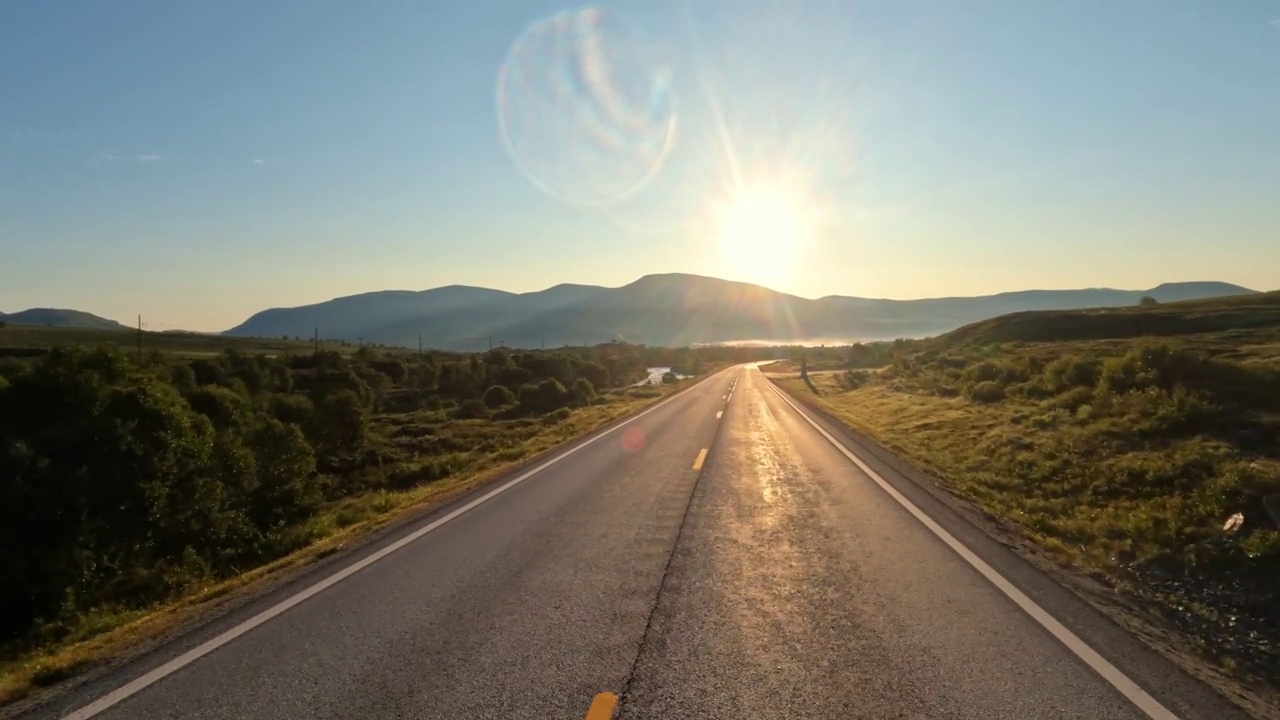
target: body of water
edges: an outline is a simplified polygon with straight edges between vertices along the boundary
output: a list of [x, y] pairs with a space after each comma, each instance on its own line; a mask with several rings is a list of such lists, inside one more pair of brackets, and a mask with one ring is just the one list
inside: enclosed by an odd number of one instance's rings
[[[668, 367], [651, 367], [646, 369], [649, 374], [645, 379], [635, 384], [635, 386], [656, 385], [662, 383], [662, 377], [671, 369]], [[686, 379], [692, 376], [678, 375], [679, 379]]]

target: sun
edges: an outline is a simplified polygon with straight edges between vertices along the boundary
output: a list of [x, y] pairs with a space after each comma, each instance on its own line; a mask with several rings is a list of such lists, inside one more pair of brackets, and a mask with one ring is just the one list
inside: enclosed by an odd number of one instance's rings
[[744, 189], [716, 209], [716, 235], [725, 266], [741, 279], [765, 284], [787, 279], [792, 270], [798, 253], [811, 237], [811, 211], [798, 195], [776, 186], [763, 185]]

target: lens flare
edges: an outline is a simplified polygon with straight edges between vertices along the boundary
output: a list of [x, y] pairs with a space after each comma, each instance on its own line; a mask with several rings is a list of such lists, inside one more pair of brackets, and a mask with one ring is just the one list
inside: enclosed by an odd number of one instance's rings
[[624, 450], [633, 454], [642, 450], [646, 443], [646, 437], [643, 429], [638, 426], [633, 425], [624, 430], [621, 435], [620, 442]]
[[641, 31], [615, 15], [593, 7], [549, 16], [530, 25], [513, 44], [497, 79], [498, 120], [502, 140], [517, 167], [541, 190], [569, 202], [585, 205], [605, 205], [621, 201], [643, 188], [662, 168], [675, 136], [676, 116], [671, 89], [670, 69]]

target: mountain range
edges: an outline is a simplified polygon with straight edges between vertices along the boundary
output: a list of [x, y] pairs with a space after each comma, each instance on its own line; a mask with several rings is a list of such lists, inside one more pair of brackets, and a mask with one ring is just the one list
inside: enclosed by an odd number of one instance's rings
[[[1076, 290], [1027, 290], [986, 296], [899, 300], [837, 296], [809, 299], [750, 284], [688, 274], [649, 275], [619, 288], [564, 283], [538, 292], [520, 293], [458, 285], [419, 291], [387, 290], [348, 296], [310, 305], [261, 311], [222, 335], [255, 337], [309, 337], [318, 329], [322, 337], [414, 347], [420, 338], [425, 346], [440, 349], [473, 350], [501, 344], [511, 347], [578, 345], [617, 339], [645, 344], [673, 346], [702, 343], [765, 342], [837, 343], [935, 335], [970, 323], [1014, 312], [1130, 306], [1148, 295], [1161, 303], [1255, 293], [1247, 288], [1220, 282], [1167, 283], [1147, 290], [1086, 289]], [[129, 329], [118, 322], [78, 310], [35, 308], [0, 316], [0, 320], [10, 324], [118, 330]]]
[[311, 305], [261, 311], [223, 334], [236, 336], [309, 337], [318, 329], [322, 338], [355, 340], [413, 347], [419, 342], [436, 349], [472, 350], [500, 344], [510, 347], [551, 347], [616, 340], [666, 346], [706, 343], [769, 342], [837, 343], [934, 335], [983, 319], [1025, 310], [1058, 310], [1135, 305], [1146, 295], [1160, 302], [1249, 294], [1254, 290], [1222, 282], [1167, 283], [1147, 290], [1086, 289], [1076, 290], [1030, 290], [985, 296], [897, 300], [837, 296], [809, 299], [775, 291], [756, 285], [688, 274], [649, 275], [619, 288], [564, 284], [536, 292], [520, 293], [456, 285], [420, 291], [381, 291], [343, 297]]

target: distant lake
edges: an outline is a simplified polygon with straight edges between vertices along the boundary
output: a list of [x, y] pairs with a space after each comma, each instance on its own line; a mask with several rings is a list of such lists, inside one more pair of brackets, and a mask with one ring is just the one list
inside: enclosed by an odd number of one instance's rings
[[[649, 374], [647, 378], [635, 384], [635, 386], [658, 385], [662, 384], [662, 378], [670, 369], [670, 367], [651, 367], [646, 369]], [[681, 379], [686, 379], [692, 376], [676, 374]]]

